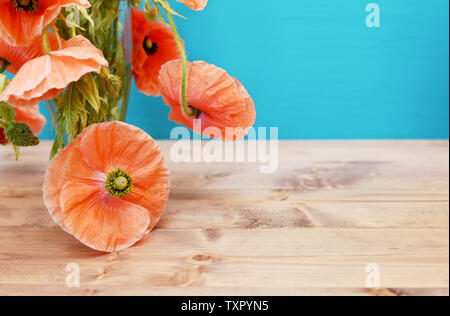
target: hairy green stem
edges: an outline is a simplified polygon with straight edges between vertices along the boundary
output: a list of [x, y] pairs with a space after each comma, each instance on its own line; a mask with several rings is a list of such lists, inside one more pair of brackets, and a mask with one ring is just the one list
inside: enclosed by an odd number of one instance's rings
[[177, 45], [182, 57], [182, 63], [183, 67], [182, 72], [182, 89], [181, 87], [182, 106], [184, 114], [188, 117], [194, 117], [198, 114], [198, 110], [194, 108], [191, 112], [187, 103], [186, 96], [186, 88], [187, 66], [187, 58], [185, 50], [177, 31], [176, 26], [172, 17], [169, 11], [165, 8], [163, 8], [168, 18], [171, 28], [173, 34]]
[[49, 27], [46, 27], [43, 32], [42, 39], [43, 46], [44, 52], [48, 55], [50, 55], [50, 50], [48, 45], [48, 41], [47, 39]]
[[72, 24], [70, 28], [71, 37], [75, 37], [76, 35], [75, 17], [75, 9], [72, 9]]
[[[130, 96], [129, 87], [129, 83], [125, 82], [122, 82], [123, 86], [120, 88], [123, 89], [122, 99], [119, 116], [119, 121], [125, 122], [127, 113], [129, 100]], [[114, 23], [113, 32], [113, 37], [116, 38], [119, 31], [119, 18], [117, 17]], [[128, 78], [131, 74], [131, 69], [122, 62], [122, 64], [125, 68], [124, 78]], [[115, 48], [114, 51], [117, 51], [118, 49], [122, 49], [120, 42], [116, 41], [114, 44]], [[111, 65], [115, 64], [117, 61], [117, 54], [114, 54]], [[119, 10], [120, 1], [117, 1], [117, 10]], [[131, 2], [129, 1], [127, 6], [131, 8]]]

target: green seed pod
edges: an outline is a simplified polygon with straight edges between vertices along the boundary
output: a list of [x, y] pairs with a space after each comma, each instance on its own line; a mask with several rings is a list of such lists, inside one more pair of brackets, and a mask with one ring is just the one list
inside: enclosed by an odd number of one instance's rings
[[116, 75], [112, 74], [110, 74], [107, 78], [107, 87], [108, 91], [114, 98], [118, 98], [120, 95], [121, 90], [122, 86], [122, 81], [120, 77]]
[[148, 4], [146, 4], [145, 7], [144, 11], [145, 13], [145, 17], [150, 21], [155, 21], [157, 17], [157, 13], [155, 8]]
[[122, 79], [118, 76], [114, 74], [111, 74], [108, 68], [104, 66], [101, 70], [100, 74], [103, 79], [104, 79], [106, 87], [111, 96], [117, 99], [120, 95], [122, 87]]
[[140, 6], [140, 0], [131, 0], [132, 5], [137, 8], [141, 7]]

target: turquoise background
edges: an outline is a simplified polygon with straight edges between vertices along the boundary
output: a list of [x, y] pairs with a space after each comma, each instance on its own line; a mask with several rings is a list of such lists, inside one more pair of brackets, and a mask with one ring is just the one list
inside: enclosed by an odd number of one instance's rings
[[[257, 109], [257, 126], [278, 126], [280, 137], [286, 139], [367, 139], [418, 138], [447, 139], [449, 135], [449, 4], [448, 0], [391, 0], [381, 1], [345, 0], [288, 0], [282, 1], [256, 0], [210, 0], [205, 12], [195, 12], [174, 1], [174, 8], [189, 20], [177, 19], [181, 35], [185, 40], [190, 60], [206, 60], [223, 68], [242, 82], [254, 99]], [[158, 98], [147, 97], [133, 90], [127, 122], [144, 129], [156, 138], [167, 139], [174, 124], [168, 121], [169, 108]], [[377, 29], [366, 27], [366, 4], [376, 2], [381, 8], [381, 27]], [[50, 138], [50, 126], [42, 134], [43, 138]]]

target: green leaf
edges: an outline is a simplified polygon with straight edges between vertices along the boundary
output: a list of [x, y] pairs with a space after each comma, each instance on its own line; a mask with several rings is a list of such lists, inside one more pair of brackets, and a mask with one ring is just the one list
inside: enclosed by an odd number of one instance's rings
[[95, 29], [97, 31], [104, 28], [110, 28], [114, 21], [118, 16], [118, 14], [119, 14], [117, 10], [116, 10], [113, 9], [109, 10], [107, 14], [99, 24], [98, 23]]
[[39, 139], [34, 135], [29, 127], [25, 123], [20, 123], [12, 122], [5, 128], [5, 132], [8, 139], [12, 144], [20, 147], [35, 146], [39, 144]]
[[159, 22], [163, 23], [167, 24], [166, 23], [161, 13], [161, 11], [158, 5], [157, 0], [152, 0], [152, 2], [156, 11], [156, 14]]
[[154, 0], [157, 2], [161, 5], [163, 9], [168, 11], [170, 14], [175, 15], [184, 19], [186, 19], [185, 17], [179, 14], [171, 8], [169, 2], [168, 4], [167, 0]]
[[79, 11], [82, 15], [84, 17], [87, 19], [91, 26], [91, 27], [95, 28], [95, 23], [94, 21], [88, 13], [86, 9], [87, 8], [85, 8], [78, 6], [78, 9]]
[[69, 142], [72, 142], [74, 138], [78, 135], [78, 123], [82, 114], [86, 111], [85, 106], [85, 102], [79, 92], [75, 87], [76, 83], [73, 83], [68, 86], [65, 93], [57, 99], [58, 110], [57, 115], [58, 119], [58, 125], [63, 125], [67, 134]]
[[50, 161], [53, 159], [58, 152], [59, 150], [64, 148], [64, 131], [62, 125], [59, 125], [56, 131], [56, 135], [54, 141], [51, 151], [50, 156]]
[[6, 123], [14, 122], [15, 120], [16, 113], [12, 106], [6, 103], [2, 102], [0, 102], [0, 120], [1, 120]]
[[58, 152], [60, 148], [60, 146], [59, 135], [56, 135], [51, 151], [50, 156], [50, 161], [55, 157]]
[[92, 74], [88, 74], [84, 76], [76, 83], [76, 88], [80, 93], [83, 98], [92, 106], [97, 113], [98, 113], [101, 107], [100, 98], [97, 86], [97, 84]]

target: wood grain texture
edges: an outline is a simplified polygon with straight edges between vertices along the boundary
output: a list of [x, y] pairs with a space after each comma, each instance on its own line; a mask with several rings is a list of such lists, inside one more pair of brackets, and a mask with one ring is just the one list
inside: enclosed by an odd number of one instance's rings
[[[142, 295], [417, 295], [449, 295], [449, 143], [445, 141], [326, 141], [314, 142], [280, 142], [280, 163], [278, 171], [271, 175], [260, 174], [256, 164], [176, 164], [168, 160], [171, 142], [160, 142], [172, 176], [172, 192], [166, 211], [156, 230], [135, 246], [119, 253], [105, 254], [95, 252], [85, 247], [54, 224], [43, 205], [41, 187], [50, 148], [49, 142], [24, 151], [19, 162], [14, 162], [10, 148], [0, 147], [0, 295], [28, 294], [109, 295], [133, 294]], [[381, 274], [381, 289], [366, 289], [366, 266], [371, 263], [379, 264]], [[81, 270], [81, 287], [76, 289], [65, 287], [66, 267], [70, 263], [77, 263]]]

